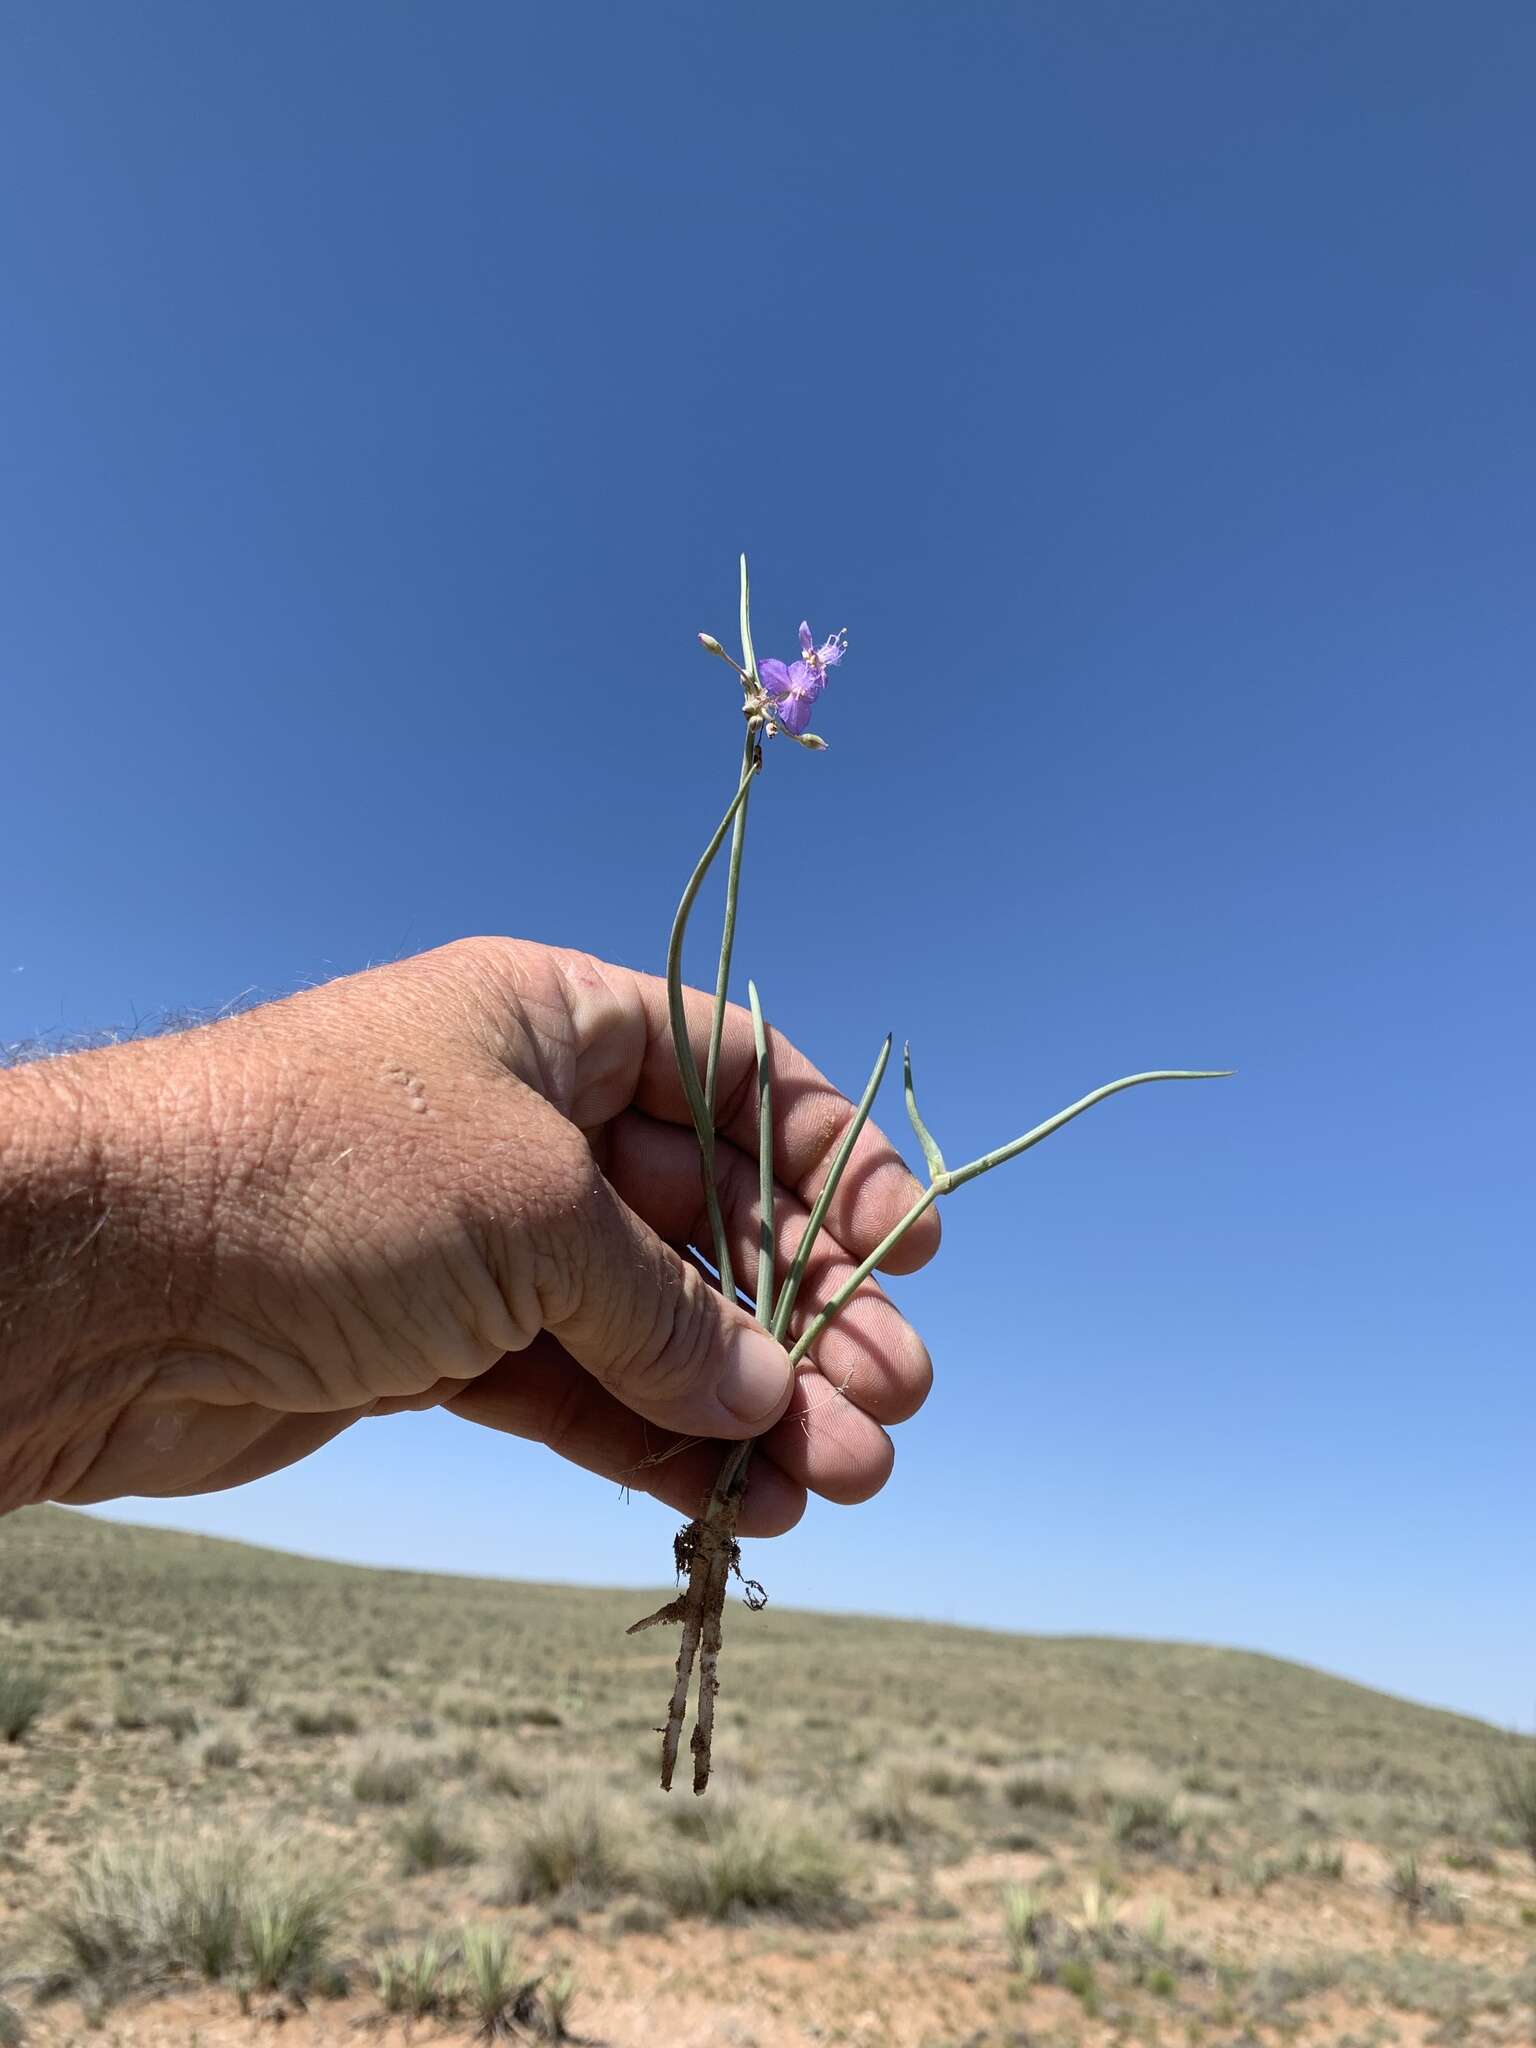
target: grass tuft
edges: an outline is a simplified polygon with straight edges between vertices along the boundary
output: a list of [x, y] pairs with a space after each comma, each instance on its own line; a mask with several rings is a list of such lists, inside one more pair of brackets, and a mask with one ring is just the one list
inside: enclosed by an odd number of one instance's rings
[[808, 1925], [845, 1923], [857, 1917], [847, 1860], [833, 1839], [795, 1816], [769, 1808], [728, 1811], [711, 1823], [705, 1840], [665, 1856], [655, 1874], [655, 1888], [678, 1915], [733, 1922], [756, 1913], [766, 1913]]
[[335, 1922], [334, 1900], [319, 1883], [305, 1878], [272, 1876], [246, 1901], [241, 1918], [242, 1953], [256, 1988], [265, 1991], [287, 1990], [301, 1992], [310, 1989], [322, 1972]]
[[352, 1775], [350, 1792], [358, 1803], [387, 1806], [404, 1806], [416, 1798], [421, 1789], [422, 1775], [420, 1766], [412, 1759], [372, 1756], [359, 1764]]
[[308, 1739], [340, 1735], [357, 1735], [360, 1727], [357, 1717], [351, 1710], [335, 1704], [323, 1707], [295, 1707], [290, 1711], [289, 1720], [293, 1735]]
[[49, 1697], [49, 1686], [41, 1674], [29, 1668], [0, 1668], [0, 1736], [9, 1744], [19, 1743], [38, 1717]]
[[1164, 1799], [1144, 1795], [1118, 1801], [1110, 1809], [1109, 1827], [1112, 1838], [1121, 1848], [1145, 1854], [1165, 1855], [1175, 1847], [1184, 1831], [1185, 1822]]
[[373, 1972], [374, 1990], [388, 2013], [415, 2019], [450, 2015], [456, 2003], [452, 1988], [446, 1980], [452, 1950], [435, 1936], [413, 1945], [390, 1949], [377, 1959]]
[[398, 1828], [396, 1836], [401, 1852], [404, 1875], [413, 1876], [449, 1868], [464, 1867], [477, 1861], [480, 1853], [476, 1844], [444, 1818], [437, 1809], [426, 1805], [408, 1817]]
[[1004, 1796], [1009, 1805], [1017, 1809], [1031, 1809], [1071, 1816], [1080, 1812], [1080, 1802], [1072, 1788], [1060, 1779], [1037, 1773], [1022, 1773], [1012, 1777], [1004, 1784]]
[[591, 1795], [564, 1790], [547, 1798], [532, 1812], [514, 1840], [511, 1855], [509, 1894], [513, 1903], [553, 1899], [571, 1892], [593, 1902], [607, 1897], [623, 1884], [628, 1874], [628, 1862], [618, 1828]]
[[161, 1842], [148, 1848], [102, 1845], [78, 1864], [61, 1900], [46, 1916], [59, 1954], [58, 1980], [69, 1986], [87, 1982], [109, 1999], [133, 1988], [155, 1986], [185, 1975], [216, 1982], [242, 1969], [251, 1971], [259, 1988], [304, 1988], [318, 1965], [333, 1918], [317, 1880], [300, 1879], [268, 1859], [259, 1870], [242, 1845], [216, 1842], [185, 1846]]
[[464, 1929], [460, 1943], [462, 1999], [483, 2040], [506, 2036], [535, 2019], [539, 1979], [527, 1972], [506, 1931], [497, 1927], [473, 1926]]

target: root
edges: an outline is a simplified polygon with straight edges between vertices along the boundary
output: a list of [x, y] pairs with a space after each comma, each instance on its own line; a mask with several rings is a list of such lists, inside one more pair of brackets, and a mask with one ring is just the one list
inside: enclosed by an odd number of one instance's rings
[[[724, 1601], [732, 1575], [740, 1580], [740, 1549], [735, 1534], [750, 1449], [750, 1445], [731, 1448], [704, 1515], [686, 1525], [674, 1539], [674, 1559], [679, 1578], [687, 1577], [683, 1591], [659, 1609], [630, 1626], [629, 1635], [666, 1622], [680, 1622], [683, 1631], [663, 1739], [660, 1784], [670, 1791], [682, 1736], [694, 1664], [699, 1666], [698, 1714], [690, 1743], [694, 1794], [702, 1794], [709, 1781]], [[749, 1607], [760, 1608], [767, 1600], [758, 1582], [743, 1580]]]

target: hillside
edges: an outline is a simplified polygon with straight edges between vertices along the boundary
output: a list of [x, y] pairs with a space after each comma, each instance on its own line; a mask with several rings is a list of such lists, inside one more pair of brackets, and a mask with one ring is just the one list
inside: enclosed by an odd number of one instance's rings
[[[132, 2000], [138, 2041], [225, 2040], [258, 1977], [308, 2039], [325, 2040], [404, 1995], [384, 1965], [438, 1941], [443, 1954], [416, 2025], [465, 2039], [469, 2004], [452, 1951], [465, 1924], [494, 1925], [555, 1982], [573, 1969], [575, 2031], [597, 2041], [834, 2039], [928, 2043], [1179, 2037], [1366, 2037], [1372, 2016], [1400, 2039], [1528, 2039], [1533, 1873], [1489, 1791], [1496, 1735], [1480, 1724], [1268, 1657], [1183, 1645], [1014, 1635], [857, 1617], [732, 1610], [722, 1668], [720, 1786], [703, 1803], [654, 1791], [654, 1756], [674, 1647], [659, 1634], [625, 1637], [645, 1595], [369, 1570], [45, 1509], [0, 1521], [0, 1688], [43, 1677], [49, 1698], [20, 1741], [0, 1745], [0, 1971], [18, 2028], [47, 2043]], [[325, 1965], [335, 2000], [234, 1948], [216, 1984], [167, 1938], [119, 1928], [93, 1951], [75, 1923], [103, 1909], [91, 1852], [140, 1858], [169, 1828], [204, 1857], [231, 1844], [253, 1871], [281, 1837], [292, 1870], [327, 1873]], [[529, 2006], [520, 2029], [559, 2032], [558, 2014]], [[161, 1888], [208, 1880], [160, 1870]]]

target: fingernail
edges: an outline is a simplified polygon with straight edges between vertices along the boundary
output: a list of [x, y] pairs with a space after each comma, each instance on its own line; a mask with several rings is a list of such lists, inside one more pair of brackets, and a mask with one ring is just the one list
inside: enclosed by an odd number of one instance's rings
[[728, 1340], [725, 1365], [717, 1390], [722, 1405], [744, 1425], [765, 1422], [783, 1406], [792, 1377], [786, 1351], [764, 1332], [748, 1324], [737, 1329]]

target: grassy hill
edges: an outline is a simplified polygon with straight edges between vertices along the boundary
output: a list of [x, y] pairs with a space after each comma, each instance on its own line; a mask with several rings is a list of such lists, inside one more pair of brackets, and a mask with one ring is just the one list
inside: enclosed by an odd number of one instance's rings
[[[339, 2039], [342, 2015], [416, 2008], [415, 2025], [463, 2040], [475, 2023], [464, 1943], [507, 1941], [546, 1982], [509, 2029], [558, 2034], [565, 1972], [574, 1970], [577, 2032], [616, 2042], [837, 2039], [905, 2042], [1346, 2036], [1529, 2039], [1536, 1898], [1529, 1860], [1490, 1786], [1490, 1761], [1519, 1754], [1484, 1726], [1272, 1658], [1195, 1646], [1014, 1635], [867, 1618], [733, 1610], [722, 1665], [718, 1786], [703, 1802], [654, 1790], [655, 1756], [675, 1645], [660, 1633], [625, 1637], [644, 1595], [362, 1569], [42, 1508], [0, 1521], [0, 1700], [45, 1682], [48, 1699], [16, 1743], [0, 1743], [0, 1963], [15, 2028], [48, 2042], [137, 2000], [134, 2041], [219, 2040], [254, 1994], [283, 2001], [300, 2038]], [[309, 1900], [324, 1935], [286, 1971], [252, 1951], [254, 1886]], [[228, 1952], [209, 1986], [206, 1953], [142, 1919], [150, 1891], [166, 1926], [220, 1883], [231, 1897]]]

